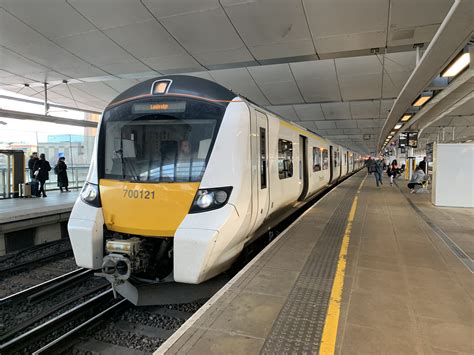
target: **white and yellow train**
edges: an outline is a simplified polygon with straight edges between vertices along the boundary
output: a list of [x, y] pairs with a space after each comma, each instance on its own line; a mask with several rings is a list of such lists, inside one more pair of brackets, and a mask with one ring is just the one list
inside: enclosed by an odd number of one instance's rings
[[314, 194], [362, 166], [361, 156], [286, 120], [215, 83], [195, 77], [176, 75], [149, 80], [132, 87], [113, 100], [104, 111], [99, 128], [87, 181], [71, 213], [68, 229], [77, 265], [100, 270], [115, 284], [138, 281], [198, 284], [227, 270], [246, 246], [298, 208]]

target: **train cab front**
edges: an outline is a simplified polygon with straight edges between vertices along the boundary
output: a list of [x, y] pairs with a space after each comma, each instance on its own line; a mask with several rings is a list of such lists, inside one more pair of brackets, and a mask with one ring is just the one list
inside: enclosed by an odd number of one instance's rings
[[[199, 190], [200, 182], [204, 174], [225, 110], [226, 105], [183, 95], [147, 95], [138, 98], [128, 99], [110, 106], [103, 115], [89, 178], [72, 212], [68, 228], [77, 264], [84, 267], [102, 270], [102, 274], [115, 284], [126, 281], [147, 282], [160, 282], [172, 280], [173, 264], [173, 238], [179, 226], [189, 212], [202, 205], [227, 201], [230, 191], [225, 189], [211, 193]], [[96, 180], [93, 172], [96, 168]]]

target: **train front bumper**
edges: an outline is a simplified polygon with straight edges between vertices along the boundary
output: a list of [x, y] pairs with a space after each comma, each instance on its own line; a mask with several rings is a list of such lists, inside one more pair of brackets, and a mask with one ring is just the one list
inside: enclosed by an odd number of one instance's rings
[[101, 269], [103, 258], [103, 229], [104, 221], [102, 212], [102, 208], [98, 208], [88, 205], [78, 198], [72, 210], [68, 224], [68, 231], [77, 266], [93, 269]]

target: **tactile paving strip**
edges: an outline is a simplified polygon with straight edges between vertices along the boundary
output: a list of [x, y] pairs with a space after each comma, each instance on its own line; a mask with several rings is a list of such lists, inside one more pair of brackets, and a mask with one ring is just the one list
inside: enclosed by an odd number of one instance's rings
[[357, 189], [352, 188], [347, 191], [327, 224], [306, 263], [289, 296], [273, 326], [261, 351], [262, 354], [301, 353], [317, 353], [319, 349], [326, 315], [335, 274], [341, 245], [347, 222], [348, 215]]

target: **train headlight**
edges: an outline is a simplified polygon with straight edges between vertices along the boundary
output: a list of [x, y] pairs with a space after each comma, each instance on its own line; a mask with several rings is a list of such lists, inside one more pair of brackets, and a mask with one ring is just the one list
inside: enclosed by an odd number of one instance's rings
[[207, 211], [217, 209], [225, 205], [229, 199], [233, 187], [221, 187], [223, 188], [202, 189], [198, 190], [190, 210], [190, 213], [195, 213]]
[[98, 185], [86, 182], [81, 192], [80, 196], [82, 201], [92, 206], [96, 207], [100, 207], [99, 189]]

